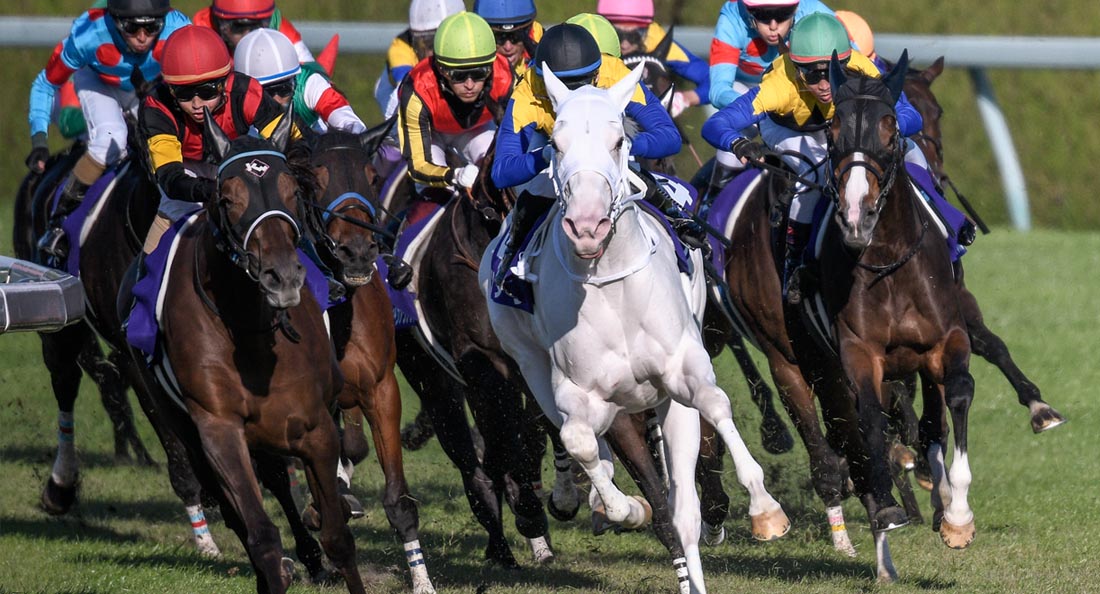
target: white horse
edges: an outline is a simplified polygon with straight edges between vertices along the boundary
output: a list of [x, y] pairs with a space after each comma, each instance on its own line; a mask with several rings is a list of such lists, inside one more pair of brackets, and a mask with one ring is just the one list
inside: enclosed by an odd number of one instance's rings
[[[754, 537], [769, 540], [786, 534], [790, 524], [779, 503], [765, 490], [762, 468], [752, 457], [733, 424], [728, 396], [715, 384], [715, 373], [701, 339], [700, 322], [706, 296], [701, 274], [689, 281], [679, 274], [672, 239], [634, 203], [641, 195], [630, 195], [625, 177], [630, 142], [624, 133], [623, 114], [641, 75], [641, 67], [608, 90], [586, 86], [572, 92], [544, 65], [546, 86], [557, 115], [551, 142], [556, 150], [552, 170], [559, 201], [550, 214], [540, 255], [526, 262], [527, 279], [534, 284], [534, 314], [488, 301], [492, 324], [506, 351], [517, 361], [529, 386], [547, 416], [561, 428], [561, 438], [569, 453], [581, 464], [604, 503], [607, 517], [628, 527], [644, 521], [644, 504], [621, 493], [612, 482], [613, 465], [598, 440], [619, 412], [634, 413], [656, 407], [663, 422], [670, 476], [669, 503], [686, 558], [674, 560], [682, 592], [705, 592], [698, 547], [701, 519], [693, 475], [699, 444], [699, 414], [716, 427], [733, 456], [739, 481], [749, 492]], [[492, 290], [490, 264], [500, 237], [484, 252], [479, 279], [484, 291]], [[694, 253], [695, 270], [702, 270], [701, 257]]]

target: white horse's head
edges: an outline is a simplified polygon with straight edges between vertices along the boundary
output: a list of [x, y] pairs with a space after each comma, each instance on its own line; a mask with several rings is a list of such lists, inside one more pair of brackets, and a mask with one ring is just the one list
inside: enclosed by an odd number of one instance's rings
[[554, 179], [562, 209], [562, 226], [578, 257], [592, 259], [601, 256], [610, 236], [614, 220], [622, 208], [628, 187], [625, 175], [630, 143], [624, 132], [623, 114], [643, 73], [642, 65], [636, 68], [625, 78], [606, 90], [587, 85], [571, 92], [544, 63], [543, 70], [546, 87], [556, 113], [556, 119], [551, 141], [556, 152], [553, 167]]

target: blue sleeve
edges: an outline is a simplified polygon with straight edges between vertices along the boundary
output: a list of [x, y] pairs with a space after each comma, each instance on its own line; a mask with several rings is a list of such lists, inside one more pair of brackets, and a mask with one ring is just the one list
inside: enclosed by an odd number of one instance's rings
[[412, 66], [399, 66], [389, 70], [389, 73], [394, 86], [397, 87], [408, 73], [412, 70]]
[[695, 91], [700, 99], [700, 104], [708, 104], [710, 100], [710, 68], [708, 63], [692, 53], [677, 42], [675, 42], [687, 57], [689, 61], [669, 61], [668, 65], [673, 72], [682, 78], [692, 81], [696, 86]]
[[31, 135], [47, 132], [58, 87], [49, 82], [46, 77], [46, 71], [42, 70], [32, 83], [29, 101], [28, 118]]
[[642, 105], [633, 101], [626, 106], [625, 113], [636, 121], [642, 129], [632, 140], [631, 155], [639, 157], [654, 159], [673, 155], [679, 152], [682, 144], [682, 139], [676, 126], [668, 112], [655, 96], [643, 84], [642, 88], [646, 98], [646, 104]]
[[907, 137], [920, 132], [923, 128], [923, 120], [921, 115], [912, 105], [908, 100], [904, 90], [896, 103], [895, 108], [899, 129], [902, 136]]
[[728, 150], [735, 139], [743, 137], [742, 130], [760, 121], [766, 117], [766, 113], [755, 114], [752, 103], [759, 92], [759, 87], [755, 87], [709, 118], [702, 127], [701, 134], [706, 141], [720, 150]]
[[711, 45], [710, 67], [709, 71], [710, 87], [709, 100], [714, 107], [721, 109], [734, 101], [740, 95], [733, 88], [738, 68], [738, 62], [733, 61], [733, 51], [739, 57], [752, 38], [738, 10], [739, 3], [725, 2], [720, 10]]
[[534, 152], [527, 152], [527, 148], [534, 144], [530, 141], [537, 135], [544, 136], [537, 131], [534, 121], [518, 131], [514, 130], [513, 106], [514, 102], [510, 102], [497, 133], [496, 142], [496, 150], [491, 172], [493, 183], [500, 188], [512, 187], [529, 181], [549, 165], [541, 156], [541, 142], [538, 150]]
[[737, 67], [731, 64], [724, 64], [712, 65], [709, 70], [710, 87], [709, 98], [711, 104], [716, 108], [723, 108], [737, 99], [740, 95], [733, 87], [736, 77]]

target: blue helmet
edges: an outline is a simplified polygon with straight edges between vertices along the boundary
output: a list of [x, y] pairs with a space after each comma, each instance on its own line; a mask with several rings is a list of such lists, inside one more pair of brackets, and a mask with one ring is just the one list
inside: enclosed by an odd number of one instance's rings
[[475, 0], [473, 11], [482, 17], [495, 29], [509, 29], [527, 25], [536, 18], [536, 9], [533, 0]]

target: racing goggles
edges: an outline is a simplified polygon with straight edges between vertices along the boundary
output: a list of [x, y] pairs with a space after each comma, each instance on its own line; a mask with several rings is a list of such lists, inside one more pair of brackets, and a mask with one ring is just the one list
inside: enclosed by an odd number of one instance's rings
[[807, 67], [798, 66], [797, 69], [802, 80], [811, 85], [815, 85], [829, 78], [829, 72], [828, 63], [823, 63], [824, 66], [818, 65], [814, 65]]
[[265, 24], [265, 20], [253, 19], [235, 19], [231, 20], [222, 20], [220, 23], [220, 28], [234, 35], [241, 35], [246, 34], [256, 29], [263, 28]]
[[496, 44], [502, 46], [510, 42], [514, 45], [520, 45], [528, 35], [529, 31], [529, 26], [524, 26], [511, 28], [506, 30], [493, 28], [493, 32]]
[[165, 23], [164, 18], [156, 17], [141, 17], [120, 18], [117, 22], [118, 28], [124, 33], [131, 36], [136, 35], [143, 30], [150, 36], [156, 36], [163, 30]]
[[750, 9], [749, 13], [752, 18], [759, 23], [768, 24], [772, 22], [782, 23], [793, 18], [795, 13], [796, 7], [773, 7], [769, 8], [764, 8]]
[[586, 85], [595, 85], [598, 75], [598, 70], [595, 72], [575, 77], [563, 77], [559, 79], [569, 90], [575, 90]]
[[293, 78], [283, 80], [271, 83], [263, 86], [265, 93], [273, 97], [286, 97], [291, 96], [294, 94], [296, 87], [296, 80]]
[[492, 75], [493, 69], [492, 65], [484, 65], [486, 66], [455, 68], [451, 68], [443, 67], [440, 69], [443, 76], [453, 83], [461, 83], [471, 79], [475, 82], [483, 82], [488, 80]]
[[224, 91], [224, 79], [220, 79], [215, 81], [211, 81], [189, 85], [169, 85], [170, 92], [177, 101], [184, 102], [190, 101], [197, 96], [200, 100], [209, 101], [218, 98]]
[[648, 27], [638, 27], [625, 29], [618, 26], [614, 26], [621, 42], [624, 42], [634, 47], [644, 48], [646, 35]]

